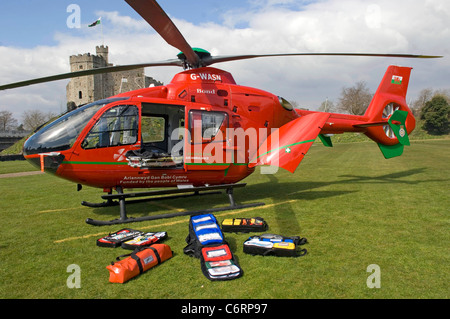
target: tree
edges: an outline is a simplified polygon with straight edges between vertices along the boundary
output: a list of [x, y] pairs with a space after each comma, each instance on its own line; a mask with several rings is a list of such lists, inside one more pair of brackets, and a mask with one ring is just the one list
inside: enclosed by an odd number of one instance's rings
[[433, 96], [433, 90], [429, 88], [425, 89], [422, 89], [420, 92], [418, 97], [412, 104], [411, 110], [412, 110], [414, 116], [419, 116], [420, 113], [423, 108], [427, 102], [431, 100]]
[[16, 128], [18, 124], [17, 120], [14, 118], [12, 113], [8, 111], [0, 111], [0, 131], [6, 131], [16, 129]]
[[446, 99], [449, 104], [450, 104], [450, 89], [438, 89], [436, 90], [434, 95], [440, 95]]
[[357, 115], [362, 115], [364, 114], [372, 99], [373, 94], [371, 94], [364, 81], [358, 81], [354, 87], [346, 88], [345, 86], [342, 90], [341, 95], [337, 106], [339, 110], [350, 114]]
[[422, 109], [421, 115], [421, 119], [424, 120], [423, 128], [430, 134], [437, 134], [437, 135], [449, 133], [450, 125], [449, 127], [450, 106], [447, 100], [444, 96], [440, 95], [436, 95], [429, 101], [425, 105]]
[[76, 109], [77, 107], [75, 102], [71, 101], [69, 102], [67, 102], [67, 110], [68, 112]]
[[323, 101], [318, 109], [318, 111], [323, 112], [335, 112], [335, 107], [333, 101], [326, 99], [327, 100]]
[[26, 130], [30, 130], [30, 131], [34, 130], [38, 127], [47, 122], [54, 116], [51, 112], [46, 114], [39, 110], [28, 110], [23, 113], [23, 125]]

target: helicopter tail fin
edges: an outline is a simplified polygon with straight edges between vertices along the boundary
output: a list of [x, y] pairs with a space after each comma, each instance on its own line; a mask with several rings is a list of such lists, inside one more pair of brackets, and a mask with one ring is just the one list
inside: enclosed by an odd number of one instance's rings
[[410, 67], [389, 66], [364, 116], [367, 120], [367, 123], [354, 125], [354, 127], [365, 128], [365, 135], [375, 141], [378, 145], [385, 158], [389, 158], [401, 155], [405, 145], [409, 145], [409, 134], [415, 129], [415, 119], [406, 102], [406, 95], [411, 71]]

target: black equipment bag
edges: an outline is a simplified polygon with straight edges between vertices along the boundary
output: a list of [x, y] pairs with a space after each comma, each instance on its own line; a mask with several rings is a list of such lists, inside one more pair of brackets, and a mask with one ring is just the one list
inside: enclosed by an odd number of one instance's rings
[[113, 248], [121, 246], [122, 243], [140, 235], [144, 232], [136, 230], [133, 229], [125, 228], [113, 233], [111, 233], [107, 236], [97, 239], [97, 246], [102, 247], [111, 247]]
[[237, 218], [227, 219], [223, 220], [221, 226], [223, 232], [244, 232], [242, 233], [251, 232], [260, 232], [268, 230], [268, 225], [264, 219], [260, 217], [254, 217], [252, 218]]
[[305, 249], [299, 249], [298, 246], [306, 244], [307, 242], [306, 238], [302, 238], [298, 236], [289, 237], [285, 237], [280, 235], [268, 234], [264, 234], [259, 236], [252, 236], [245, 241], [243, 245], [243, 251], [248, 254], [255, 255], [259, 255], [268, 256], [268, 255], [284, 257], [297, 257], [305, 255], [308, 251]]
[[230, 249], [228, 244], [225, 240], [221, 230], [214, 215], [210, 214], [191, 216], [189, 223], [189, 233], [186, 239], [187, 246], [183, 250], [185, 254], [195, 257], [200, 259], [201, 270], [205, 277], [212, 281], [221, 280], [230, 280], [240, 277], [243, 273]]
[[129, 240], [122, 243], [121, 247], [125, 249], [129, 249], [133, 250], [139, 247], [147, 247], [153, 244], [158, 243], [167, 238], [167, 232], [148, 232], [137, 236]]

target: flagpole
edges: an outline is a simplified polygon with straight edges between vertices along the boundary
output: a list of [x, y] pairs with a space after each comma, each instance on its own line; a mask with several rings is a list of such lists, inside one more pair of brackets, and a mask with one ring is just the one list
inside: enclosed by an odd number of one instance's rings
[[88, 27], [94, 27], [100, 24], [101, 33], [101, 37], [102, 45], [104, 45], [103, 26], [102, 28], [101, 16], [99, 19], [98, 19], [93, 23], [88, 25]]
[[100, 18], [101, 32], [102, 45], [104, 45], [103, 28], [103, 24], [101, 20], [101, 16]]

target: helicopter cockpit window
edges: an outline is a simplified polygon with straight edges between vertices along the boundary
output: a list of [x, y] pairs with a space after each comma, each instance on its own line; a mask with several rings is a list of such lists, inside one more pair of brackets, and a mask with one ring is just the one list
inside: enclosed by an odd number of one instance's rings
[[85, 149], [99, 148], [116, 146], [134, 144], [137, 142], [138, 130], [138, 108], [133, 105], [120, 105], [111, 108], [102, 115], [86, 137], [81, 146]]
[[279, 96], [279, 98], [278, 96], [279, 102], [283, 108], [289, 111], [292, 111], [294, 108], [292, 104], [290, 102], [283, 98]]
[[201, 143], [213, 141], [221, 141], [225, 140], [226, 130], [228, 126], [228, 114], [224, 112], [209, 112], [205, 111], [191, 110], [189, 113], [189, 129], [191, 136], [191, 143]]
[[84, 128], [94, 115], [104, 106], [109, 103], [119, 100], [123, 100], [126, 98], [113, 98], [109, 99], [101, 100], [78, 108], [62, 116], [55, 121], [47, 125], [27, 140], [24, 146], [24, 153], [27, 155], [49, 152], [66, 150], [71, 148]]

